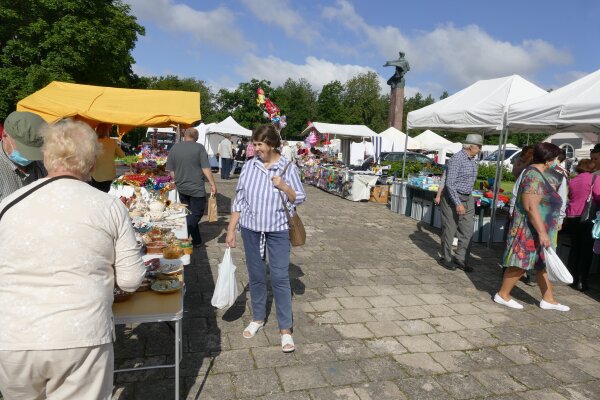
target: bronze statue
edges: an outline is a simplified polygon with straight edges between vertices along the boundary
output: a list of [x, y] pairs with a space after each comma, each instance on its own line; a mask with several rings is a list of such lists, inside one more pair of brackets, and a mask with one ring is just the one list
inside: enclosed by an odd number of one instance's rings
[[393, 76], [387, 81], [387, 84], [391, 86], [392, 89], [397, 88], [403, 88], [405, 85], [405, 81], [404, 76], [410, 69], [409, 63], [405, 58], [405, 53], [401, 51], [399, 53], [399, 57], [397, 60], [387, 61], [384, 65], [384, 67], [391, 66], [395, 66], [395, 72]]

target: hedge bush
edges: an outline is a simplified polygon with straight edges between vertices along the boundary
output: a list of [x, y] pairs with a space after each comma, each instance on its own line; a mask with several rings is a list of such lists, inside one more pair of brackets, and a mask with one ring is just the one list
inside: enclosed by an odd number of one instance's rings
[[[488, 165], [480, 164], [478, 168], [478, 179], [487, 181], [489, 177], [490, 178], [495, 179], [496, 175], [496, 165], [494, 164]], [[512, 173], [508, 168], [504, 167], [502, 169], [502, 181], [514, 182], [517, 180]]]
[[[418, 162], [406, 162], [406, 172], [405, 176], [412, 174], [416, 175], [425, 170], [436, 175], [440, 175], [444, 172], [442, 166], [437, 165], [433, 166], [428, 165], [424, 165]], [[478, 174], [477, 179], [487, 181], [489, 177], [495, 179], [496, 173], [496, 165], [486, 165], [480, 164], [478, 168]], [[398, 176], [402, 176], [402, 162], [398, 161], [393, 163], [385, 162], [382, 165], [390, 165], [391, 167], [389, 174]], [[512, 173], [508, 168], [504, 167], [503, 169], [502, 180], [509, 182], [515, 182], [516, 179]]]

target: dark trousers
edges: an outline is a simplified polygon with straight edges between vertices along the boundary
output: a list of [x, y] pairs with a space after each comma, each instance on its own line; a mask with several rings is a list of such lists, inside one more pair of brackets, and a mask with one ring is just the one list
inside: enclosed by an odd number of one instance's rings
[[[289, 231], [282, 231], [278, 232], [265, 232], [266, 247], [268, 258], [272, 289], [279, 329], [291, 329], [293, 325], [292, 300], [292, 294], [289, 276], [289, 268], [291, 245]], [[261, 233], [241, 227], [241, 234], [244, 245], [247, 266], [248, 270], [253, 320], [265, 320], [266, 316], [267, 290], [267, 271], [265, 262], [262, 257], [260, 249]]]
[[198, 245], [202, 243], [201, 236], [199, 228], [199, 223], [204, 213], [206, 205], [206, 197], [194, 197], [179, 193], [181, 203], [188, 205], [188, 209], [192, 213], [186, 216], [186, 220], [188, 232], [191, 236], [193, 245]]
[[224, 179], [230, 179], [230, 175], [232, 167], [233, 159], [229, 158], [221, 158], [221, 178]]
[[95, 188], [104, 192], [107, 193], [110, 191], [112, 180], [108, 181], [96, 181], [92, 178], [91, 177], [91, 181], [88, 183]]
[[579, 217], [566, 218], [566, 225], [565, 227], [571, 238], [571, 246], [567, 266], [574, 279], [574, 283], [580, 282], [583, 284], [587, 284], [589, 272], [593, 258], [593, 249], [594, 241], [592, 234], [593, 222], [581, 222]]

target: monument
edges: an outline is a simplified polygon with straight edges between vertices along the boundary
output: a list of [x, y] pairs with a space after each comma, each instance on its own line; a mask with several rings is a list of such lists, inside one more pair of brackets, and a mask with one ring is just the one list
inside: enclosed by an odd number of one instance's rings
[[388, 79], [387, 84], [391, 86], [390, 98], [389, 121], [389, 126], [392, 126], [402, 131], [404, 91], [405, 81], [404, 76], [410, 69], [409, 64], [405, 57], [405, 53], [400, 51], [399, 54], [399, 58], [396, 60], [387, 61], [384, 65], [384, 67], [391, 66], [395, 66], [395, 72], [393, 76]]

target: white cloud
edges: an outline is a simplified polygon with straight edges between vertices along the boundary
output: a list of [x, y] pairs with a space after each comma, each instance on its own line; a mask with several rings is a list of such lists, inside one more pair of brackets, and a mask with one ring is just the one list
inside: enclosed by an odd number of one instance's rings
[[572, 62], [571, 54], [563, 50], [559, 50], [551, 44], [542, 40], [525, 40], [521, 43], [517, 44], [495, 39], [475, 24], [460, 28], [450, 24], [440, 26], [430, 32], [421, 32], [408, 36], [393, 26], [373, 26], [368, 24], [355, 10], [352, 4], [346, 0], [337, 0], [335, 6], [323, 8], [323, 17], [334, 22], [338, 22], [351, 31], [362, 37], [384, 57], [388, 59], [396, 59], [399, 50], [404, 51], [413, 71], [418, 73], [433, 72], [445, 87], [450, 86], [462, 87], [480, 79], [486, 79], [515, 74], [519, 74], [531, 79], [539, 71], [549, 64], [567, 64]]
[[[359, 65], [343, 64], [338, 64], [311, 56], [306, 58], [304, 64], [297, 64], [272, 56], [264, 58], [252, 54], [245, 57], [241, 65], [236, 68], [236, 71], [243, 79], [248, 80], [254, 78], [259, 79], [267, 79], [275, 86], [281, 85], [289, 78], [296, 80], [304, 78], [312, 85], [313, 89], [320, 91], [323, 86], [332, 81], [337, 80], [343, 83], [361, 73], [376, 72], [371, 68]], [[385, 84], [386, 80], [379, 76], [380, 83], [385, 93], [390, 88]]]
[[200, 11], [183, 4], [178, 4], [173, 0], [125, 0], [131, 7], [134, 15], [143, 21], [145, 20], [153, 22], [163, 29], [172, 32], [191, 35], [196, 41], [210, 45], [216, 48], [232, 52], [256, 48], [254, 44], [247, 41], [237, 26], [234, 14], [225, 7], [220, 7], [210, 11]]
[[242, 0], [242, 3], [261, 21], [277, 26], [283, 30], [288, 37], [299, 39], [307, 44], [312, 43], [319, 35], [314, 25], [306, 22], [299, 13], [292, 9], [288, 0], [280, 0], [276, 1], [268, 0]]

